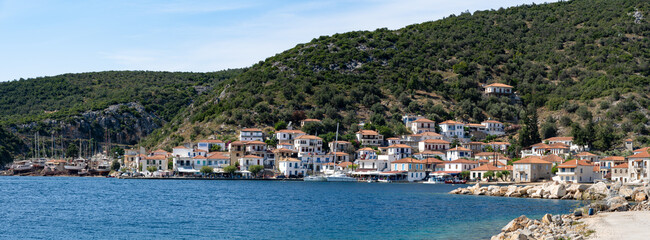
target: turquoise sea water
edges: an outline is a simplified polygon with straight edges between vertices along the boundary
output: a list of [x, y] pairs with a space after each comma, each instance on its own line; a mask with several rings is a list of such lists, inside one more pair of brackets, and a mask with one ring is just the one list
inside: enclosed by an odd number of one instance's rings
[[0, 216], [3, 221], [0, 225], [0, 239], [176, 239], [487, 239], [512, 219], [523, 214], [539, 218], [545, 213], [567, 213], [576, 205], [576, 201], [504, 198], [479, 196], [450, 195], [446, 192], [460, 186], [415, 184], [352, 183], [252, 181], [140, 180], [58, 177], [0, 177]]

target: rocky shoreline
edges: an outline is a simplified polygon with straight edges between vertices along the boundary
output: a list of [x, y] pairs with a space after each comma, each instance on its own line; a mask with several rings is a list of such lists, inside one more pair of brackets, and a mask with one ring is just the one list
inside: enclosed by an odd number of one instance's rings
[[[647, 200], [647, 188], [643, 187], [639, 187], [632, 189], [626, 186], [619, 184], [614, 184], [609, 188], [603, 183], [602, 185], [596, 184], [586, 188], [582, 192], [601, 199], [597, 200], [590, 198], [586, 198], [592, 200], [590, 204], [578, 209], [572, 214], [556, 215], [546, 214], [540, 219], [528, 219], [525, 215], [514, 219], [501, 229], [501, 233], [492, 236], [491, 240], [528, 240], [532, 239], [539, 240], [551, 240], [566, 239], [579, 240], [587, 238], [596, 231], [582, 221], [583, 217], [589, 217], [590, 212], [594, 214], [605, 212], [644, 211], [650, 211], [650, 201]], [[581, 191], [576, 189], [580, 189], [579, 184], [572, 184], [566, 191]], [[640, 200], [644, 195], [646, 199], [630, 204], [629, 200]], [[560, 183], [554, 183], [552, 188], [556, 189]], [[607, 193], [601, 197], [602, 191]], [[605, 190], [601, 189], [604, 184]], [[476, 191], [476, 186], [472, 187]], [[479, 194], [483, 190], [478, 190]], [[549, 188], [552, 186], [544, 186]], [[540, 190], [535, 190], [535, 193]], [[543, 194], [540, 196], [547, 196]]]
[[480, 195], [506, 197], [533, 198], [556, 199], [579, 200], [601, 200], [611, 195], [613, 191], [627, 200], [641, 202], [648, 199], [648, 187], [631, 187], [618, 184], [614, 184], [611, 189], [604, 183], [600, 182], [592, 185], [558, 182], [548, 182], [543, 184], [518, 186], [514, 185], [506, 186], [482, 186], [478, 183], [472, 186], [464, 188], [458, 188], [449, 192], [452, 194], [475, 195]]

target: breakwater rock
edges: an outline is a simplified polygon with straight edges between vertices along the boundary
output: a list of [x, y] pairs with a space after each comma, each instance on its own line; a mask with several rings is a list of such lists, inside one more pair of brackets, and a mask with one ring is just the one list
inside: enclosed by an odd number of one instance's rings
[[641, 202], [648, 199], [648, 187], [637, 187], [633, 188], [619, 184], [615, 184], [609, 187], [604, 183], [600, 182], [592, 185], [560, 182], [547, 182], [547, 183], [535, 185], [526, 185], [518, 186], [514, 185], [506, 186], [482, 186], [478, 183], [470, 187], [454, 189], [449, 193], [453, 194], [480, 195], [507, 197], [534, 198], [557, 199], [584, 200], [601, 200], [614, 195], [620, 196], [626, 200]]

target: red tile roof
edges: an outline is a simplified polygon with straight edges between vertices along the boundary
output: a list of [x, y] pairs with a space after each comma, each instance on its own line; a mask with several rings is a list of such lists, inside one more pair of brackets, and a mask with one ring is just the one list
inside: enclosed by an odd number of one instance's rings
[[434, 121], [424, 118], [419, 119], [412, 122], [419, 123], [434, 123]]
[[624, 169], [628, 168], [628, 163], [622, 163], [624, 164], [620, 164], [613, 167], [611, 168], [619, 168]]
[[440, 125], [452, 125], [463, 124], [462, 122], [458, 122], [453, 120], [446, 120], [448, 121], [444, 121], [440, 123], [438, 124]]
[[497, 87], [508, 88], [512, 88], [514, 87], [506, 84], [500, 83], [493, 83], [486, 86], [487, 87]]
[[416, 159], [410, 158], [402, 158], [402, 159], [391, 162], [394, 163], [424, 163], [421, 161]]
[[555, 141], [573, 141], [573, 137], [553, 137], [545, 139], [542, 141], [550, 141], [548, 142]]
[[469, 171], [500, 171], [505, 170], [505, 169], [495, 166], [492, 164], [485, 164], [478, 167], [472, 169]]
[[377, 132], [373, 130], [359, 130], [361, 131], [356, 132], [361, 134], [364, 135], [379, 135], [378, 132]]
[[242, 132], [261, 132], [262, 130], [258, 128], [245, 128], [240, 131]]
[[318, 140], [322, 140], [322, 138], [312, 135], [303, 135], [296, 138], [297, 139], [305, 139]]
[[585, 160], [581, 160], [573, 159], [575, 160], [570, 160], [562, 164], [558, 165], [558, 168], [575, 168], [578, 166], [594, 166]]
[[535, 156], [530, 156], [523, 159], [513, 162], [513, 164], [550, 164], [552, 163], [543, 160], [539, 157]]

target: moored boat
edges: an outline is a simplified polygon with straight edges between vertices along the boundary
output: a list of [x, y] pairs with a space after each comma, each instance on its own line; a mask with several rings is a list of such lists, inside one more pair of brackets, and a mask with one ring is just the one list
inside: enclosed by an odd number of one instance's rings
[[357, 179], [352, 177], [350, 177], [342, 173], [336, 173], [326, 177], [327, 181], [330, 182], [357, 182]]
[[311, 175], [313, 176], [307, 176], [303, 178], [303, 181], [310, 182], [324, 182], [328, 180], [326, 177], [321, 176], [317, 176]]
[[71, 163], [66, 164], [64, 167], [65, 170], [74, 171], [79, 171], [86, 168], [87, 164], [86, 165], [86, 160], [82, 158], [77, 158], [79, 159], [76, 159]]

